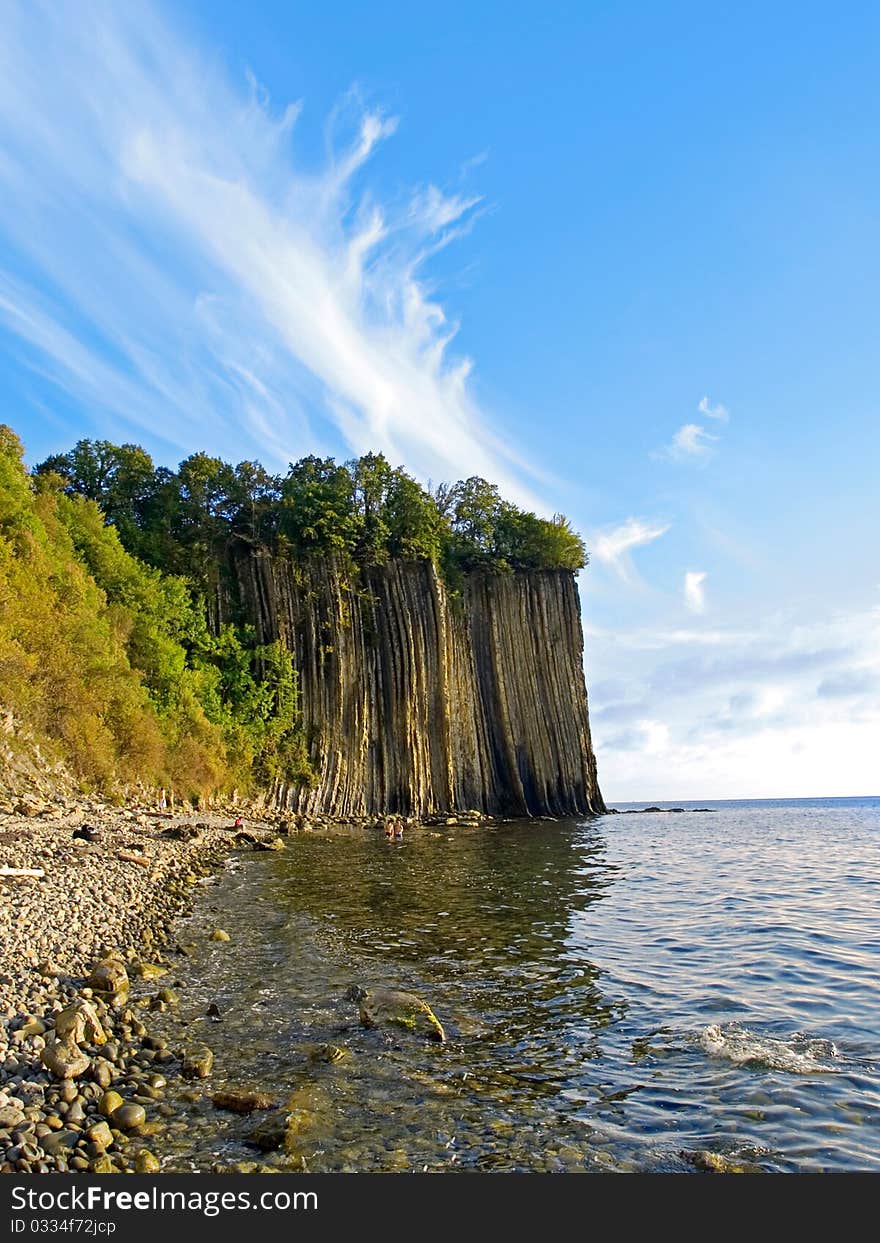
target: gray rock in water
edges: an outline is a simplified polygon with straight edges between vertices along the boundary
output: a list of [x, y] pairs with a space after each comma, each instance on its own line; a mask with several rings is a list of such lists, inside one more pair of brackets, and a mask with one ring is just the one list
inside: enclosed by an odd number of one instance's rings
[[226, 1089], [216, 1093], [212, 1097], [212, 1102], [216, 1108], [242, 1114], [249, 1114], [256, 1111], [261, 1111], [276, 1108], [278, 1104], [269, 1096], [261, 1092], [233, 1089]]
[[414, 994], [398, 990], [370, 989], [354, 986], [346, 994], [347, 998], [358, 1003], [361, 1023], [370, 1028], [392, 1027], [416, 1034], [420, 1034], [439, 1042], [445, 1042], [446, 1038], [444, 1028], [428, 1004]]
[[756, 1163], [708, 1150], [682, 1150], [679, 1155], [703, 1172], [725, 1174], [764, 1173], [762, 1167]]

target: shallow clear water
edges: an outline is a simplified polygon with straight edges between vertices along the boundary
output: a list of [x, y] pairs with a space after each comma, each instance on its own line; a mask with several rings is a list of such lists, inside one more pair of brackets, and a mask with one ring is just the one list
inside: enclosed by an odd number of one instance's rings
[[[190, 949], [182, 1004], [192, 1038], [205, 1039], [216, 1053], [213, 1089], [224, 1083], [261, 1087], [283, 1101], [293, 1093], [308, 1119], [295, 1153], [310, 1170], [688, 1170], [682, 1151], [708, 1149], [771, 1171], [880, 1170], [880, 799], [718, 803], [715, 812], [605, 817], [591, 822], [525, 822], [492, 828], [413, 830], [401, 844], [361, 830], [322, 832], [292, 838], [286, 852], [233, 859], [218, 884], [201, 888], [194, 913], [176, 931]], [[351, 983], [413, 990], [428, 1000], [449, 1032], [444, 1047], [363, 1029], [344, 993]], [[243, 1140], [249, 1121], [214, 1110], [207, 1098], [190, 1104], [174, 1132], [168, 1169], [202, 1168], [256, 1157]], [[331, 1040], [349, 1053], [332, 1065], [313, 1060], [317, 1047]], [[217, 926], [231, 932], [228, 945], [207, 940]], [[220, 1006], [221, 1021], [202, 1017], [210, 1001]]]

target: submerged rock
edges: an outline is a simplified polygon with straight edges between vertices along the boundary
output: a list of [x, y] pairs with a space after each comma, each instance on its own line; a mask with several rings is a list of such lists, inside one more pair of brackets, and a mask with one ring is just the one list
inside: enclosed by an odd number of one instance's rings
[[330, 1064], [339, 1062], [345, 1059], [349, 1056], [349, 1052], [344, 1047], [329, 1043], [320, 1045], [311, 1050], [309, 1054], [309, 1059], [313, 1062]]
[[240, 1114], [244, 1114], [276, 1108], [278, 1104], [271, 1097], [263, 1093], [246, 1090], [226, 1089], [213, 1094], [211, 1099], [216, 1108], [222, 1109]]
[[282, 1147], [286, 1142], [288, 1130], [288, 1115], [286, 1111], [279, 1109], [275, 1109], [266, 1117], [260, 1120], [248, 1133], [245, 1141], [265, 1152], [274, 1151]]
[[213, 1067], [213, 1053], [207, 1045], [201, 1044], [185, 1048], [182, 1058], [182, 1072], [185, 1077], [192, 1078], [207, 1078], [210, 1074]]
[[168, 968], [161, 966], [157, 964], [140, 960], [135, 960], [131, 965], [131, 970], [132, 974], [146, 981], [153, 980], [165, 975], [168, 973]]
[[414, 994], [399, 990], [367, 989], [354, 985], [347, 995], [348, 999], [358, 1002], [361, 1024], [370, 1028], [393, 1027], [425, 1036], [439, 1042], [445, 1042], [446, 1038], [444, 1028], [428, 1004]]
[[739, 1160], [733, 1157], [708, 1150], [683, 1150], [679, 1156], [693, 1164], [695, 1168], [704, 1172], [726, 1174], [763, 1173], [762, 1167], [754, 1162]]

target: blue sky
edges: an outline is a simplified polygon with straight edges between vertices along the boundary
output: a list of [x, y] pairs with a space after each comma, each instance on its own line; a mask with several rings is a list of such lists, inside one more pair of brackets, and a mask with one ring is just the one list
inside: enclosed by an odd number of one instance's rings
[[877, 57], [880, 11], [868, 4], [707, 6], [703, 4], [446, 4], [441, 13], [402, 3], [52, 3], [0, 1], [0, 380], [5, 418], [22, 434], [32, 463], [86, 435], [141, 442], [164, 464], [203, 447], [233, 460], [256, 456], [275, 469], [313, 450], [345, 457], [374, 447], [433, 482], [480, 473], [541, 512], [566, 511], [586, 537], [593, 561], [581, 578], [592, 710], [602, 786], [609, 800], [877, 793], [876, 752], [880, 729], [880, 577], [875, 476], [880, 458], [876, 354], [880, 205]]

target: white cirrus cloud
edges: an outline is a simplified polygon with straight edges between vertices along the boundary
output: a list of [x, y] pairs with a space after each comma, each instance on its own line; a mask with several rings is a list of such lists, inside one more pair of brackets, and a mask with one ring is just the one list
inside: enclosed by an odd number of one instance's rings
[[635, 518], [629, 518], [622, 524], [599, 532], [594, 535], [590, 544], [592, 556], [611, 569], [624, 581], [630, 581], [633, 574], [631, 562], [629, 555], [634, 549], [651, 543], [669, 530], [669, 525], [648, 522]]
[[97, 424], [131, 434], [143, 429], [186, 453], [207, 446], [220, 455], [257, 450], [278, 465], [309, 452], [381, 450], [425, 479], [483, 474], [528, 508], [546, 510], [526, 480], [538, 477], [503, 442], [471, 391], [469, 358], [451, 352], [456, 330], [425, 275], [427, 261], [471, 224], [480, 209], [479, 197], [423, 185], [382, 199], [365, 182], [374, 150], [393, 135], [397, 122], [349, 95], [328, 122], [327, 155], [319, 165], [301, 155], [299, 102], [273, 111], [266, 94], [252, 78], [235, 83], [219, 69], [215, 51], [202, 54], [150, 0], [57, 4], [42, 0], [0, 0], [0, 254], [0, 319], [9, 352], [56, 386]]
[[698, 405], [698, 409], [700, 413], [709, 418], [724, 422], [729, 421], [729, 411], [722, 403], [712, 406], [708, 397], [704, 396], [700, 401]]
[[699, 424], [689, 423], [682, 426], [675, 434], [667, 452], [668, 456], [678, 461], [692, 459], [706, 459], [713, 451], [713, 444], [720, 438], [708, 432]]
[[[674, 435], [671, 442], [662, 449], [652, 454], [653, 457], [679, 462], [706, 462], [714, 453], [716, 444], [721, 438], [716, 434], [709, 432], [701, 423], [689, 422], [682, 425]], [[719, 403], [712, 407], [708, 397], [704, 396], [698, 404], [698, 412], [705, 417], [720, 422], [728, 423], [730, 416], [726, 407]]]
[[708, 573], [704, 571], [687, 571], [684, 576], [683, 592], [685, 605], [690, 611], [700, 614], [706, 611], [706, 600], [704, 584]]

